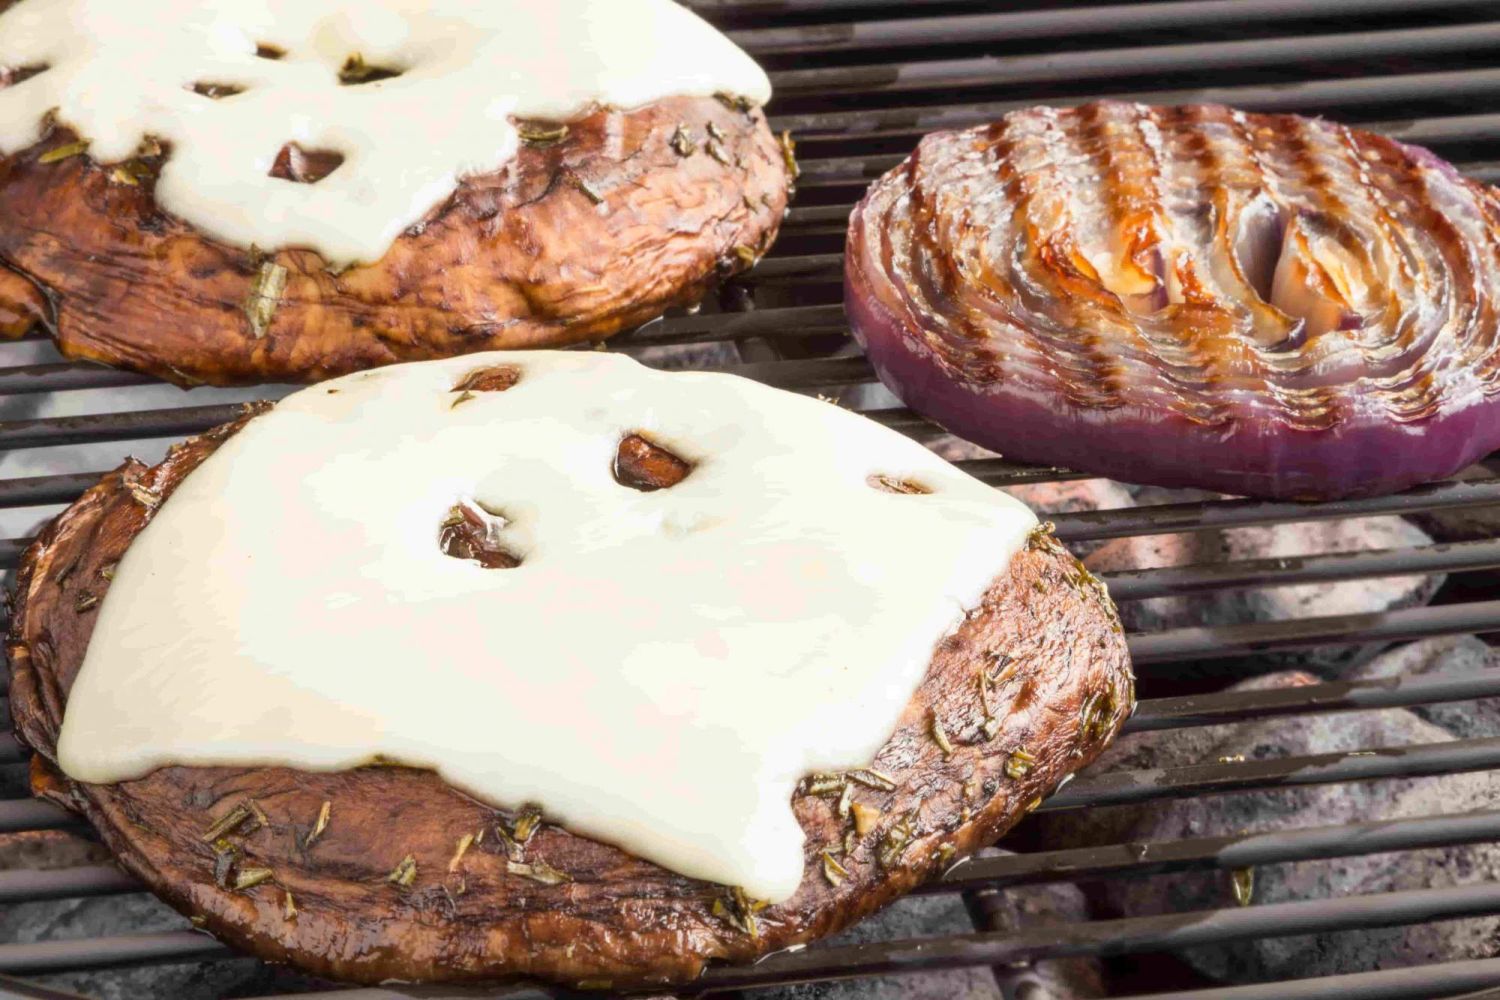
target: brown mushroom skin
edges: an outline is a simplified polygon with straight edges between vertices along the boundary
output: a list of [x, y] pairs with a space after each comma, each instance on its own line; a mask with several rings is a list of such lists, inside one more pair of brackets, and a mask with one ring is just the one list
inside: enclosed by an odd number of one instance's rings
[[[171, 149], [148, 149], [127, 164], [98, 165], [83, 152], [56, 158], [79, 140], [72, 132], [54, 126], [39, 144], [0, 160], [0, 337], [14, 337], [38, 324], [54, 337], [63, 355], [140, 370], [183, 385], [315, 381], [379, 365], [498, 349], [552, 347], [602, 339], [699, 300], [716, 281], [751, 266], [771, 245], [786, 209], [790, 189], [785, 157], [759, 109], [728, 99], [683, 96], [633, 110], [599, 109], [568, 125], [566, 137], [552, 144], [523, 144], [516, 158], [499, 172], [466, 179], [449, 199], [400, 237], [379, 261], [335, 272], [316, 251], [289, 248], [269, 254], [225, 245], [159, 208], [154, 196], [155, 176]], [[285, 287], [263, 307], [264, 323], [251, 319], [266, 267], [285, 268]]]
[[[542, 862], [570, 878], [552, 886], [510, 871], [504, 834], [514, 829], [516, 815], [478, 802], [426, 771], [386, 765], [316, 774], [283, 768], [164, 768], [138, 780], [103, 786], [71, 782], [55, 767], [55, 748], [64, 708], [115, 564], [175, 485], [254, 414], [176, 447], [160, 466], [129, 462], [107, 476], [45, 529], [23, 558], [8, 649], [12, 665], [12, 708], [19, 736], [34, 749], [33, 791], [88, 818], [126, 869], [222, 940], [260, 957], [348, 981], [473, 981], [528, 976], [599, 986], [685, 982], [714, 960], [742, 962], [834, 931], [894, 899], [966, 854], [991, 843], [1107, 745], [1133, 709], [1133, 682], [1119, 618], [1103, 589], [1047, 532], [1039, 529], [955, 632], [937, 646], [924, 679], [872, 765], [895, 783], [890, 791], [853, 783], [851, 802], [880, 816], [843, 851], [854, 817], [840, 815], [839, 796], [800, 788], [791, 805], [806, 834], [804, 881], [792, 899], [737, 921], [731, 889], [681, 876], [545, 821], [518, 851], [524, 863]], [[215, 883], [215, 849], [202, 835], [216, 821], [251, 799], [269, 821], [227, 836], [242, 853], [237, 866], [270, 868], [275, 878], [239, 892]], [[681, 476], [626, 458], [630, 473], [667, 489]], [[404, 887], [389, 878], [408, 854], [416, 863], [415, 877]], [[837, 883], [825, 871], [825, 849], [848, 874]], [[323, 802], [331, 803], [327, 828], [309, 842]], [[892, 851], [892, 830], [910, 823], [910, 842]], [[937, 717], [951, 752], [933, 734]], [[464, 836], [475, 838], [455, 862]], [[995, 678], [982, 697], [980, 677]]]

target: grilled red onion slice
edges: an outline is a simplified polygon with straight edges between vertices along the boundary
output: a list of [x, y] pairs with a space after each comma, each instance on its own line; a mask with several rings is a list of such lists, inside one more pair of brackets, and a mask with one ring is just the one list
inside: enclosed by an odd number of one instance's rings
[[1219, 106], [1149, 107], [1105, 102], [1071, 110], [1036, 108], [1012, 114], [993, 126], [927, 136], [909, 160], [876, 182], [852, 216], [846, 263], [846, 300], [851, 324], [881, 377], [908, 405], [965, 437], [1017, 459], [1065, 465], [1115, 478], [1270, 497], [1308, 499], [1384, 493], [1447, 475], [1500, 446], [1500, 384], [1496, 300], [1500, 287], [1500, 196], [1425, 150], [1331, 123], [1292, 116], [1247, 114]]

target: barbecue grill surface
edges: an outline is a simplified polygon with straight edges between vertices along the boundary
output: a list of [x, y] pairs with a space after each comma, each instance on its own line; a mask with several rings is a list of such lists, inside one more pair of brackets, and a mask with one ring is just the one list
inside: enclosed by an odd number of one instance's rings
[[[1434, 148], [1478, 180], [1500, 181], [1500, 4], [1470, 0], [1173, 0], [1118, 4], [912, 0], [692, 0], [770, 69], [777, 89], [771, 123], [796, 135], [802, 171], [798, 197], [773, 254], [695, 315], [675, 315], [612, 341], [610, 347], [662, 362], [659, 347], [698, 345], [697, 361], [790, 389], [833, 396], [923, 440], [938, 431], [871, 388], [872, 373], [849, 339], [840, 308], [841, 252], [847, 214], [869, 181], [901, 160], [925, 131], [984, 123], [1015, 107], [1113, 97], [1164, 103], [1217, 101], [1255, 110], [1321, 114]], [[1191, 916], [1140, 917], [1017, 930], [998, 925], [983, 891], [1014, 885], [1244, 868], [1304, 860], [1500, 841], [1499, 809], [1330, 828], [1291, 827], [1253, 836], [984, 856], [961, 863], [928, 892], [964, 893], [975, 923], [972, 934], [809, 948], [748, 967], [715, 967], [695, 989], [751, 992], [768, 984], [975, 966], [1001, 969], [1057, 955], [1125, 956], [1291, 933], [1347, 931], [1500, 913], [1500, 885], [1482, 882], [1410, 891], [1225, 908]], [[1165, 730], [1315, 712], [1387, 709], [1500, 697], [1500, 670], [1265, 691], [1162, 696], [1165, 685], [1207, 661], [1245, 661], [1283, 650], [1500, 630], [1500, 540], [1124, 573], [1107, 578], [1118, 600], [1420, 573], [1450, 574], [1437, 604], [1383, 613], [1326, 616], [1135, 634], [1130, 638], [1145, 696], [1130, 731]], [[154, 461], [171, 440], [234, 418], [242, 400], [283, 395], [285, 390], [179, 392], [133, 374], [62, 362], [40, 336], [0, 349], [0, 574], [13, 570], [28, 531], [129, 453]], [[1500, 738], [1479, 738], [1344, 754], [1219, 763], [1155, 772], [1086, 773], [1042, 806], [1047, 811], [1286, 787], [1500, 769]], [[1428, 485], [1398, 496], [1313, 505], [1235, 499], [1161, 504], [1053, 517], [1062, 539], [1075, 542], [1174, 532], [1500, 506], [1500, 468], [1480, 465], [1460, 481]], [[1132, 994], [1140, 1000], [1282, 1000], [1349, 995], [1410, 1000], [1500, 996], [1499, 958], [1233, 988]], [[228, 957], [214, 940], [187, 930], [0, 944], [0, 974], [16, 976]], [[140, 891], [112, 866], [0, 871], [0, 905]], [[72, 828], [70, 816], [24, 795], [24, 754], [8, 731], [0, 736], [0, 833]], [[996, 487], [1081, 479], [1077, 473], [985, 459], [959, 463]], [[394, 987], [329, 994], [371, 1000], [430, 995]], [[49, 997], [62, 995], [0, 977], [0, 996]], [[534, 987], [506, 987], [482, 995], [509, 998], [554, 996]]]

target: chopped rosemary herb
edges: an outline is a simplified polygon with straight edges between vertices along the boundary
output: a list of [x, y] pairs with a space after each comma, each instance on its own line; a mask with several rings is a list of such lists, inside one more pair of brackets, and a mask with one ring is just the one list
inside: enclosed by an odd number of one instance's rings
[[290, 921], [294, 921], [297, 917], [299, 912], [294, 900], [291, 890], [284, 890], [283, 907], [283, 915], [285, 920]]
[[1004, 765], [1004, 772], [1006, 776], [1014, 780], [1019, 780], [1029, 774], [1037, 758], [1022, 748], [1015, 748]]
[[118, 563], [108, 563], [100, 568], [99, 574], [105, 581], [113, 581], [117, 569]]
[[1053, 536], [1055, 532], [1055, 524], [1051, 522], [1041, 522], [1029, 533], [1027, 539], [1027, 547], [1031, 550], [1050, 548], [1053, 543]]
[[475, 398], [475, 394], [471, 391], [465, 390], [456, 397], [450, 405], [450, 409], [456, 408], [460, 405]]
[[237, 831], [254, 816], [246, 803], [240, 803], [219, 819], [214, 822], [201, 836], [201, 841], [211, 843], [220, 840]]
[[935, 857], [938, 862], [945, 865], [950, 861], [956, 852], [955, 845], [950, 842], [946, 842], [938, 846]]
[[754, 102], [745, 97], [724, 92], [719, 92], [714, 94], [715, 99], [729, 109], [748, 114], [754, 108]]
[[746, 895], [742, 887], [734, 886], [727, 901], [723, 898], [715, 898], [712, 909], [714, 915], [747, 934], [754, 940], [759, 938], [759, 928], [756, 915], [770, 904], [764, 901], [752, 899]]
[[236, 874], [232, 888], [236, 891], [244, 891], [274, 879], [274, 872], [267, 868], [246, 868], [241, 870]]
[[148, 510], [154, 510], [159, 504], [161, 500], [160, 494], [138, 482], [131, 482], [126, 485], [133, 499]]
[[678, 124], [669, 141], [671, 147], [680, 157], [688, 157], [697, 151], [698, 145], [691, 130], [684, 124]]
[[206, 918], [201, 915], [196, 915], [196, 914], [190, 917], [190, 924], [195, 927], [203, 927], [206, 923]]
[[855, 830], [850, 830], [846, 832], [843, 843], [843, 853], [847, 856], [852, 856], [857, 848], [858, 844], [858, 836]]
[[756, 254], [754, 249], [749, 246], [742, 244], [738, 244], [733, 247], [733, 251], [741, 264], [748, 268], [753, 266], [756, 262]]
[[507, 861], [507, 871], [511, 874], [523, 877], [550, 886], [571, 882], [571, 876], [539, 860], [535, 860], [529, 863], [525, 863], [514, 861]]
[[540, 824], [542, 817], [541, 810], [534, 805], [526, 805], [515, 818], [512, 829], [515, 842], [524, 846], [531, 838]]
[[252, 798], [246, 800], [246, 804], [250, 811], [257, 821], [259, 827], [265, 827], [269, 828], [271, 824], [269, 819], [256, 800]]
[[328, 826], [331, 813], [331, 801], [325, 800], [321, 805], [313, 826], [304, 840], [304, 847], [310, 847], [324, 833]]
[[985, 671], [981, 669], [976, 676], [980, 706], [983, 714], [987, 718], [991, 717], [994, 713], [989, 701], [989, 690], [991, 682]]
[[516, 127], [522, 141], [530, 146], [543, 147], [554, 145], [565, 139], [569, 133], [569, 127], [563, 123], [533, 122], [518, 122]]
[[85, 592], [80, 592], [77, 597], [74, 604], [75, 612], [80, 613], [86, 612], [98, 605], [100, 599], [98, 596]]
[[828, 882], [834, 886], [839, 886], [850, 876], [848, 870], [834, 858], [828, 850], [821, 851], [823, 873]]
[[933, 740], [939, 747], [945, 759], [951, 757], [954, 752], [954, 748], [942, 723], [934, 709], [931, 718], [930, 730]]
[[841, 792], [847, 783], [845, 775], [834, 773], [814, 773], [807, 778], [804, 786], [807, 794], [817, 796], [825, 796], [837, 792]]
[[1234, 897], [1239, 906], [1248, 906], [1252, 904], [1254, 889], [1254, 868], [1238, 868], [1231, 871], [1231, 884]]
[[448, 865], [448, 872], [453, 873], [457, 871], [461, 863], [464, 856], [474, 841], [474, 835], [471, 833], [466, 833], [458, 842], [455, 852]]
[[795, 155], [795, 143], [789, 131], [782, 131], [780, 141], [786, 171], [791, 180], [796, 181], [801, 175], [801, 170]]
[[836, 809], [838, 816], [846, 819], [850, 817], [852, 806], [852, 796], [854, 787], [852, 783], [846, 783], [840, 796]]
[[865, 835], [874, 829], [882, 815], [882, 810], [856, 801], [850, 806], [853, 817], [855, 831], [860, 837]]
[[873, 768], [865, 768], [850, 772], [848, 776], [851, 780], [871, 788], [883, 791], [892, 791], [896, 789], [897, 785], [896, 781], [888, 775]]
[[705, 144], [705, 150], [711, 158], [723, 165], [729, 166], [732, 162], [717, 142], [710, 141]]
[[707, 134], [714, 140], [718, 142], [723, 142], [726, 137], [723, 131], [716, 123], [709, 121], [705, 127]]
[[877, 860], [883, 869], [892, 869], [899, 865], [901, 858], [915, 836], [913, 821], [916, 812], [914, 808], [906, 814], [886, 832], [877, 849]]
[[144, 181], [154, 176], [154, 172], [150, 166], [138, 160], [131, 160], [115, 166], [111, 169], [110, 178], [112, 182], [129, 186], [138, 186]]
[[513, 838], [508, 830], [504, 828], [503, 823], [497, 822], [494, 828], [494, 833], [504, 854], [512, 861], [521, 861], [524, 857], [524, 850]]
[[403, 887], [408, 887], [412, 885], [417, 875], [417, 863], [413, 855], [408, 854], [397, 865], [386, 878], [387, 883], [393, 884]]
[[289, 274], [287, 268], [272, 261], [266, 261], [261, 265], [253, 282], [244, 309], [253, 337], [258, 339], [264, 336], [269, 329], [286, 286]]
[[50, 164], [59, 162], [86, 153], [90, 146], [90, 140], [80, 140], [54, 148], [40, 155], [38, 159], [39, 164]]
[[592, 204], [597, 205], [603, 204], [605, 200], [603, 196], [596, 191], [582, 178], [574, 174], [573, 179], [574, 185]]
[[1089, 694], [1080, 707], [1080, 736], [1087, 740], [1102, 738], [1108, 731], [1118, 707], [1113, 690], [1107, 693], [1094, 692]]

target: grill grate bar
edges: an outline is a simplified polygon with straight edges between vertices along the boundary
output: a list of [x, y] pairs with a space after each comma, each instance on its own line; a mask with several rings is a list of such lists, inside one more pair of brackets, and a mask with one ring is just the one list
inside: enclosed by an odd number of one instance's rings
[[1050, 519], [1056, 524], [1058, 537], [1066, 541], [1091, 541], [1130, 536], [1175, 533], [1315, 520], [1336, 519], [1391, 514], [1407, 514], [1442, 509], [1500, 504], [1500, 478], [1430, 484], [1390, 496], [1311, 503], [1246, 499], [1200, 501], [1144, 506], [1128, 509], [1053, 515]]
[[1036, 55], [990, 56], [875, 65], [831, 67], [773, 72], [770, 77], [782, 99], [811, 95], [847, 94], [852, 91], [874, 96], [889, 92], [1030, 84], [1205, 71], [1219, 74], [1235, 69], [1397, 57], [1408, 59], [1484, 51], [1500, 42], [1500, 23], [1478, 23], [1415, 29], [1381, 30], [1256, 39], [1073, 51]]
[[[1497, 1000], [1497, 992], [1453, 996], [1457, 992], [1500, 982], [1500, 959], [1466, 961], [1301, 980], [1165, 994], [1133, 995], [1127, 1000], [1327, 1000], [1331, 997], [1357, 996], [1365, 1000]], [[409, 1000], [412, 994], [379, 988], [333, 990], [319, 994], [320, 1000]], [[511, 987], [489, 995], [492, 1000], [545, 1000], [556, 995], [525, 987]], [[262, 997], [255, 1000], [286, 1000], [287, 994], [276, 997]], [[41, 1000], [55, 1000], [49, 994]]]
[[836, 54], [880, 48], [1088, 37], [1166, 28], [1175, 34], [1206, 27], [1307, 20], [1329, 16], [1350, 17], [1387, 13], [1408, 14], [1472, 6], [1475, 0], [1344, 0], [1334, 3], [1311, 3], [1301, 0], [1181, 0], [1174, 2], [1098, 6], [1059, 10], [1040, 10], [958, 15], [739, 30], [727, 34], [751, 54], [759, 56], [809, 53]]
[[1476, 997], [1455, 997], [1456, 992], [1500, 983], [1500, 959], [1484, 959], [1297, 980], [1200, 990], [1132, 996], [1128, 1000], [1325, 1000], [1330, 997], [1357, 997], [1361, 1000], [1439, 1000], [1445, 996], [1453, 1000], [1480, 1000]]
[[[1485, 914], [1500, 910], [1500, 884], [1488, 884], [1408, 891], [1148, 917], [1128, 918], [1040, 929], [818, 948], [774, 955], [749, 968], [711, 967], [700, 982], [716, 990], [895, 972], [907, 972], [982, 965], [1010, 965], [1047, 958], [1092, 955], [1108, 956], [1182, 948], [1256, 938], [1384, 927]], [[0, 968], [6, 963], [0, 948]]]
[[1500, 840], [1500, 809], [1448, 815], [1150, 843], [1135, 843], [1020, 854], [994, 850], [958, 863], [938, 879], [916, 890], [926, 893], [1047, 883], [1208, 869], [1230, 870], [1311, 860], [1396, 852]]
[[243, 404], [235, 403], [99, 414], [6, 421], [0, 424], [0, 449], [40, 447], [119, 440], [130, 440], [195, 434], [236, 419], [245, 412]]
[[107, 968], [136, 964], [160, 962], [179, 962], [232, 957], [230, 949], [205, 934], [188, 931], [177, 931], [127, 935], [102, 936], [81, 940], [54, 940], [16, 944], [0, 944], [0, 971], [28, 974]]
[[57, 899], [91, 897], [145, 891], [144, 887], [135, 879], [112, 865], [103, 864], [44, 870], [20, 869], [0, 872], [0, 904], [14, 905], [18, 903]]
[[0, 766], [21, 763], [29, 759], [29, 751], [21, 745], [14, 735], [8, 732], [0, 732]]
[[1465, 571], [1500, 567], [1500, 539], [1393, 550], [1371, 550], [1320, 555], [1275, 558], [1102, 574], [1115, 601], [1128, 601], [1217, 590], [1305, 584], [1411, 574]]
[[26, 798], [0, 801], [0, 834], [59, 829], [80, 826], [82, 821], [69, 812], [43, 800]]
[[0, 479], [0, 508], [8, 508], [70, 503], [77, 499], [85, 491], [95, 485], [104, 474], [103, 472], [89, 472], [42, 476], [16, 479]]
[[[1105, 956], [1181, 948], [1246, 939], [1395, 926], [1486, 914], [1500, 909], [1500, 884], [1484, 884], [1261, 905], [1253, 907], [1102, 921], [1019, 932], [985, 933], [818, 948], [778, 953], [748, 967], [714, 966], [695, 984], [702, 990], [715, 991], [894, 972], [912, 972], [985, 965], [1008, 965], [1048, 958], [1090, 955]], [[181, 931], [0, 945], [0, 971], [33, 974], [154, 962], [197, 960], [229, 956], [229, 950], [203, 934]]]
[[794, 14], [828, 15], [847, 10], [921, 7], [926, 6], [954, 7], [966, 4], [978, 6], [979, 0], [689, 0], [685, 5], [706, 18], [752, 14], [764, 16]]
[[[1484, 634], [1500, 631], [1500, 600], [1393, 610], [1384, 612], [1313, 617], [1217, 626], [1192, 627], [1133, 634], [1129, 646], [1136, 667], [1196, 660], [1226, 658], [1323, 645], [1390, 641], [1456, 634]], [[1173, 672], [1151, 671], [1158, 676]]]
[[[1402, 104], [1423, 100], [1465, 98], [1493, 95], [1500, 84], [1500, 70], [1485, 68], [1381, 76], [1307, 80], [1291, 84], [1262, 85], [1258, 84], [1138, 91], [1117, 94], [1114, 99], [1154, 104], [1217, 103], [1261, 111], [1305, 111], [1310, 108], [1355, 107], [1388, 102]], [[775, 129], [793, 131], [801, 149], [824, 145], [833, 140], [898, 135], [920, 135], [938, 128], [951, 128], [993, 121], [1007, 112], [1036, 105], [1036, 101], [1019, 100], [931, 106], [903, 107], [778, 116], [770, 121]], [[1099, 98], [1099, 94], [1086, 96], [1047, 98], [1047, 104], [1070, 106]], [[793, 222], [801, 212], [813, 209], [792, 209]]]
[[1275, 716], [1400, 708], [1448, 702], [1500, 697], [1500, 668], [1460, 674], [1437, 674], [1354, 681], [1340, 681], [1286, 688], [1224, 692], [1141, 700], [1134, 716], [1124, 725], [1127, 733], [1227, 724]]
[[85, 362], [59, 362], [12, 367], [0, 369], [0, 395], [14, 395], [108, 388], [116, 388], [158, 384], [159, 380], [151, 376], [123, 370], [108, 368]]
[[1496, 737], [1399, 747], [1167, 768], [1120, 771], [1080, 777], [1056, 793], [1039, 808], [1043, 811], [1128, 804], [1198, 795], [1243, 791], [1263, 791], [1286, 787], [1393, 778], [1406, 778], [1477, 771], [1500, 768], [1500, 737]]

